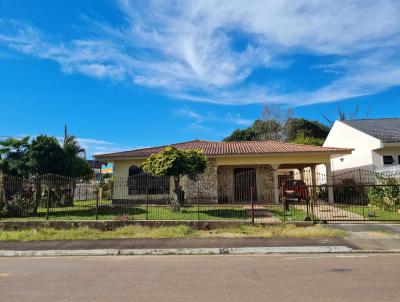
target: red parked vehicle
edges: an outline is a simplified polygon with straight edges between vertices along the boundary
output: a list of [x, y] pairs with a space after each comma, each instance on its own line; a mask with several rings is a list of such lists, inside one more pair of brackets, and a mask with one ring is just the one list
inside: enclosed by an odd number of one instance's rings
[[301, 201], [308, 201], [309, 199], [309, 193], [308, 188], [304, 181], [300, 180], [289, 179], [284, 182], [283, 187], [283, 195], [286, 201], [287, 200], [295, 200], [300, 202]]

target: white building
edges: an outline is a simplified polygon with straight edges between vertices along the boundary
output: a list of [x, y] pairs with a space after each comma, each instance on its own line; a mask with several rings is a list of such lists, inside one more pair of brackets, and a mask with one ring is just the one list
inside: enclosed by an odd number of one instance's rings
[[327, 147], [354, 148], [352, 153], [331, 157], [331, 168], [333, 172], [347, 171], [356, 169], [360, 169], [378, 172], [389, 172], [400, 171], [400, 118], [382, 118], [378, 119], [365, 119], [342, 121], [336, 121], [331, 129], [329, 134], [323, 146]]

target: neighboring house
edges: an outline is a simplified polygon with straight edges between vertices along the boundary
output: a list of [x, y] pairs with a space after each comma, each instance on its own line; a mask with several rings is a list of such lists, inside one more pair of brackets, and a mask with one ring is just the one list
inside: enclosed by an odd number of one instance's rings
[[358, 169], [380, 172], [400, 171], [400, 118], [379, 118], [377, 119], [363, 119], [343, 121], [336, 121], [330, 131], [330, 132], [323, 145], [325, 147], [350, 148], [354, 149], [352, 153], [341, 156], [333, 156], [331, 160], [331, 169], [335, 172], [343, 172]]
[[107, 162], [95, 160], [87, 160], [88, 163], [90, 167], [95, 174], [97, 176], [101, 177], [102, 174], [113, 174], [113, 168], [112, 164], [107, 163]]
[[[312, 181], [315, 185], [315, 167], [321, 164], [325, 165], [329, 176], [331, 156], [344, 156], [351, 153], [351, 149], [301, 145], [272, 141], [222, 142], [196, 140], [187, 142], [172, 144], [176, 148], [184, 150], [193, 149], [201, 149], [208, 159], [208, 166], [205, 172], [201, 175], [200, 180], [203, 185], [202, 192], [202, 199], [212, 202], [239, 202], [251, 200], [249, 188], [255, 188], [253, 199], [262, 202], [279, 203], [279, 175], [286, 171], [296, 169], [302, 172], [306, 169], [311, 170], [314, 176]], [[161, 151], [165, 146], [147, 148], [99, 155], [95, 155], [96, 160], [113, 163], [115, 180], [114, 199], [129, 200], [139, 200], [144, 198], [144, 192], [127, 186], [127, 178], [142, 173], [140, 166], [146, 158]], [[188, 180], [184, 190], [195, 190]], [[170, 188], [166, 187], [165, 191], [158, 193], [162, 195], [167, 195]], [[330, 200], [334, 200], [330, 189], [329, 196]], [[243, 175], [248, 175], [244, 180]]]

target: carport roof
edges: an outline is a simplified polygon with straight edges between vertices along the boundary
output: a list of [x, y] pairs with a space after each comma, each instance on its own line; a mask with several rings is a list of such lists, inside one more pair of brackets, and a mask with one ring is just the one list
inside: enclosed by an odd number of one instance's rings
[[160, 146], [112, 153], [95, 155], [96, 159], [130, 158], [145, 158], [153, 154], [157, 154], [163, 149], [168, 146], [173, 146], [178, 149], [183, 150], [195, 149], [202, 150], [206, 156], [246, 155], [252, 155], [298, 153], [320, 153], [345, 154], [351, 153], [352, 149], [346, 148], [339, 148], [315, 146], [272, 141], [249, 141], [227, 142], [223, 142], [200, 140], [191, 141]]

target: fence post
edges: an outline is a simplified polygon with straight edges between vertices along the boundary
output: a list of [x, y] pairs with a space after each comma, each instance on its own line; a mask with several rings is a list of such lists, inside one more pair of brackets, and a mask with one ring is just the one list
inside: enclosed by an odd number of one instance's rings
[[[363, 199], [361, 203], [362, 209], [362, 213], [364, 223], [366, 221], [365, 214], [365, 207]], [[363, 188], [362, 191], [365, 192], [365, 187], [366, 186], [362, 185]], [[368, 201], [367, 204], [368, 206]]]
[[50, 200], [50, 188], [48, 188], [47, 192], [46, 207], [46, 220], [49, 220], [49, 216]]
[[282, 183], [281, 190], [281, 198], [282, 202], [283, 214], [283, 220], [285, 223], [286, 219], [286, 200], [284, 196], [283, 184]]
[[251, 206], [251, 218], [253, 224], [255, 221], [254, 212], [254, 208], [253, 187], [251, 187], [250, 190]]
[[314, 208], [314, 204], [317, 204], [317, 199], [318, 201], [317, 194], [317, 189], [315, 185], [313, 188], [313, 195], [310, 206], [311, 208], [311, 218], [314, 223], [315, 221]]
[[147, 181], [146, 190], [146, 220], [149, 220], [149, 214], [148, 216], [149, 210], [148, 212], [149, 206], [149, 200], [148, 187], [148, 183]]
[[95, 217], [96, 215], [95, 219], [98, 220], [98, 216], [99, 202], [102, 196], [102, 189], [100, 186], [97, 191], [96, 202], [96, 208]]
[[200, 218], [200, 213], [199, 208], [200, 210], [199, 203], [199, 191], [200, 193], [199, 186], [199, 182], [198, 180], [197, 187], [197, 219], [199, 222]]

